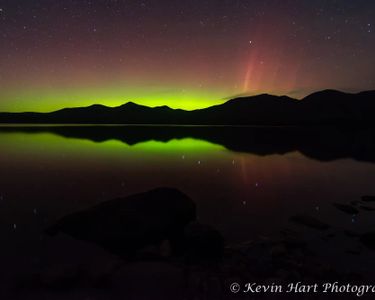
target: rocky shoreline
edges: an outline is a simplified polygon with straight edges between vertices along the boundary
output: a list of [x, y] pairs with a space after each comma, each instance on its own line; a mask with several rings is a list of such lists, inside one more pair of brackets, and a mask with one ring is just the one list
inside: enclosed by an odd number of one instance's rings
[[[290, 223], [300, 228], [306, 228], [315, 234], [307, 235], [304, 230], [282, 229], [273, 236], [263, 236], [241, 243], [227, 244], [217, 230], [208, 225], [202, 224], [195, 220], [195, 205], [187, 196], [175, 190], [162, 188], [105, 203], [63, 218], [47, 229], [47, 240], [59, 240], [60, 245], [70, 243], [73, 250], [83, 247], [82, 254], [69, 262], [59, 262], [60, 256], [44, 266], [39, 272], [18, 280], [11, 292], [22, 300], [27, 294], [29, 299], [64, 299], [68, 294], [70, 299], [82, 299], [82, 295], [87, 295], [86, 299], [178, 299], [292, 299], [318, 299], [328, 295], [306, 294], [264, 294], [233, 293], [230, 289], [231, 283], [237, 283], [242, 287], [251, 282], [286, 285], [290, 283], [299, 282], [306, 284], [322, 284], [326, 282], [338, 282], [356, 284], [370, 283], [374, 270], [361, 263], [364, 268], [353, 268], [353, 262], [373, 255], [375, 236], [371, 231], [361, 234], [351, 231], [338, 229], [308, 215], [291, 216]], [[375, 197], [365, 195], [361, 200], [351, 204], [333, 204], [340, 212], [348, 214], [372, 211]], [[352, 294], [331, 294], [329, 299], [351, 299]], [[119, 253], [125, 246], [132, 250]], [[341, 247], [341, 241], [347, 243], [349, 247]], [[363, 295], [362, 299], [371, 298], [372, 295]]]

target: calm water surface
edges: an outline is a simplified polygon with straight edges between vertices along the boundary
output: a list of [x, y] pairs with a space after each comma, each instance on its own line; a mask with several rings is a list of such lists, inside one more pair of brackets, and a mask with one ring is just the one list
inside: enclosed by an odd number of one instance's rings
[[285, 228], [300, 230], [299, 226], [288, 221], [292, 215], [307, 213], [338, 228], [362, 231], [375, 227], [375, 220], [372, 212], [363, 212], [355, 217], [337, 210], [332, 203], [346, 203], [358, 199], [365, 194], [375, 194], [375, 164], [368, 162], [360, 162], [350, 158], [321, 161], [306, 157], [297, 150], [282, 154], [258, 155], [251, 153], [230, 151], [223, 145], [187, 136], [163, 141], [149, 140], [128, 144], [117, 139], [94, 141], [89, 138], [68, 138], [49, 131], [32, 133], [17, 131], [12, 132], [0, 131], [0, 214], [1, 264], [10, 268], [5, 276], [26, 273], [41, 264], [53, 240], [44, 237], [43, 229], [63, 215], [109, 199], [147, 190], [161, 186], [175, 187], [189, 195], [197, 204], [199, 221], [213, 226], [221, 232], [228, 243], [247, 241], [256, 237], [272, 235]]

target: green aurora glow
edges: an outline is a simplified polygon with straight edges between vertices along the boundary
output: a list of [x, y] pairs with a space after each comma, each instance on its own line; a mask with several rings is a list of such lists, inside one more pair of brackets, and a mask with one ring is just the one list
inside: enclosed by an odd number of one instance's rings
[[[27, 155], [31, 160], [40, 155], [46, 156], [53, 155], [60, 153], [64, 153], [68, 155], [77, 155], [81, 156], [84, 153], [86, 157], [94, 157], [103, 155], [120, 158], [124, 157], [124, 153], [131, 153], [141, 158], [145, 155], [151, 155], [156, 154], [169, 157], [172, 154], [178, 155], [179, 159], [181, 154], [187, 153], [200, 155], [206, 153], [218, 153], [226, 150], [225, 147], [205, 141], [191, 138], [175, 139], [165, 142], [152, 140], [131, 145], [125, 143], [117, 140], [110, 140], [98, 143], [89, 140], [63, 137], [50, 133], [1, 133], [0, 138], [1, 142], [0, 145], [4, 152], [8, 149], [12, 149], [12, 156], [24, 156], [25, 148], [21, 146], [27, 143]], [[67, 143], [67, 140], [71, 140], [75, 143]]]
[[135, 103], [152, 107], [166, 105], [172, 108], [178, 108], [188, 110], [198, 109], [226, 102], [223, 98], [224, 93], [195, 89], [176, 89], [172, 90], [157, 88], [144, 89], [140, 88], [119, 88], [110, 86], [105, 88], [94, 88], [90, 87], [86, 88], [66, 89], [26, 89], [18, 91], [13, 90], [2, 93], [2, 98], [6, 99], [0, 110], [15, 112], [33, 111], [42, 112], [48, 112], [67, 107], [71, 107], [88, 106], [94, 104], [102, 104], [108, 106], [118, 106], [130, 101]]

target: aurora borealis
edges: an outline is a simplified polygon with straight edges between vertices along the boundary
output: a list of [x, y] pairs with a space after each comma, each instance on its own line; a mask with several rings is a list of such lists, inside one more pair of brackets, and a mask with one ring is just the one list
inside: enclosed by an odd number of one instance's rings
[[313, 91], [329, 88], [351, 91], [373, 89], [375, 74], [375, 37], [374, 33], [375, 2], [362, 0], [322, 1], [273, 0], [265, 1], [206, 0], [173, 1], [77, 0], [1, 0], [0, 8], [0, 111], [50, 111], [64, 107], [81, 106], [97, 103], [114, 106], [130, 101], [150, 106], [165, 105], [175, 108], [191, 109], [205, 107], [222, 102], [235, 95], [266, 93], [285, 94], [299, 98]]

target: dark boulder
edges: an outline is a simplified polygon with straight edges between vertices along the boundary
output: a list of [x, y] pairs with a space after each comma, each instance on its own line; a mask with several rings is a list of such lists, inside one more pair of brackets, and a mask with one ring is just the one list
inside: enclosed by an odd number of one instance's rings
[[164, 240], [169, 240], [173, 247], [173, 243], [180, 244], [184, 236], [184, 226], [196, 219], [196, 208], [194, 202], [187, 196], [183, 193], [175, 189], [169, 188], [158, 188], [142, 193], [136, 194], [123, 198], [119, 198], [101, 203], [85, 210], [68, 215], [59, 220], [56, 224], [47, 229], [47, 233], [52, 235], [61, 232], [68, 234], [78, 239], [89, 241], [95, 243], [112, 252], [119, 255], [129, 256], [136, 254], [137, 251], [149, 245], [158, 245]]

